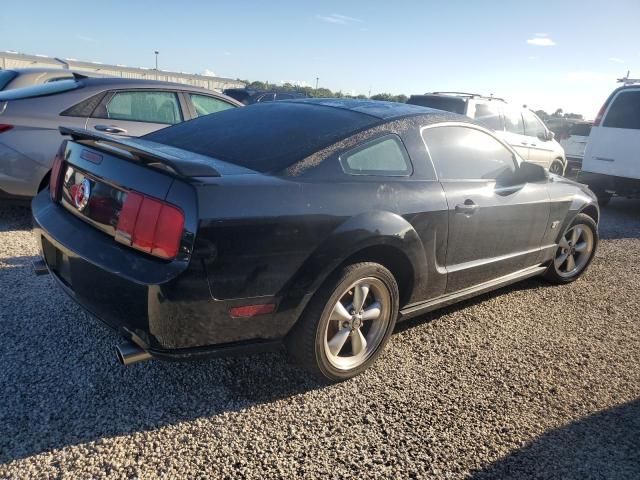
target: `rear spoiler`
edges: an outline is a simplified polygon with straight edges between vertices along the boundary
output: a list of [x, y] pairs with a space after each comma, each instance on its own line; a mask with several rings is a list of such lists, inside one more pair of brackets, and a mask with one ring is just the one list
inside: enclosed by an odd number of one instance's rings
[[220, 173], [213, 165], [216, 161], [206, 156], [138, 138], [117, 138], [104, 134], [83, 129], [60, 126], [58, 131], [65, 136], [70, 136], [73, 140], [98, 150], [138, 163], [142, 163], [152, 168], [160, 169], [181, 177], [221, 177]]

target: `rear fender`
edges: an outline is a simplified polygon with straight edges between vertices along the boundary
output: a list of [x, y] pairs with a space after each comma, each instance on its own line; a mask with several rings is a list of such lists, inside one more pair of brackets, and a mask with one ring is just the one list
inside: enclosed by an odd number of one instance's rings
[[411, 224], [402, 217], [394, 213], [382, 211], [372, 211], [350, 218], [333, 231], [329, 236], [309, 257], [283, 291], [291, 299], [296, 299], [296, 303], [302, 299], [305, 304], [327, 278], [334, 271], [348, 259], [364, 249], [374, 246], [390, 246], [403, 254], [413, 268], [413, 290], [422, 288], [424, 280], [422, 273], [427, 271], [427, 260], [424, 248], [419, 236]]

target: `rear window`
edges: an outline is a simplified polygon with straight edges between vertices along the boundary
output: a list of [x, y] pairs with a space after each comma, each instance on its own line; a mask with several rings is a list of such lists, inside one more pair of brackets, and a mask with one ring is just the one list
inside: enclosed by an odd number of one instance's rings
[[591, 128], [591, 124], [575, 124], [570, 128], [569, 133], [570, 135], [581, 136], [589, 136], [590, 134]]
[[151, 133], [141, 138], [233, 163], [262, 173], [281, 170], [317, 151], [377, 121], [374, 117], [347, 110], [299, 103], [277, 102], [268, 102], [247, 107], [227, 110], [211, 115], [205, 116]]
[[15, 100], [39, 97], [57, 94], [77, 89], [83, 86], [75, 80], [69, 79], [71, 80], [62, 80], [51, 83], [46, 83], [23, 88], [20, 88], [4, 92], [0, 92], [0, 101]]
[[413, 96], [406, 102], [409, 104], [417, 105], [436, 109], [465, 115], [465, 103], [464, 99], [452, 97], [440, 96], [430, 95], [432, 96]]
[[603, 126], [613, 128], [636, 129], [640, 129], [640, 91], [629, 91], [618, 94], [608, 112], [604, 121]]
[[18, 75], [17, 72], [16, 72], [9, 70], [4, 70], [0, 71], [0, 90], [2, 90]]

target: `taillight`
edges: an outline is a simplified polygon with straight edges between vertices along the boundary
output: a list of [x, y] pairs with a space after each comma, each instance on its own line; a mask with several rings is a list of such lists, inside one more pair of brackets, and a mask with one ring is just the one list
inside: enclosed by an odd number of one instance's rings
[[13, 127], [13, 125], [7, 124], [0, 124], [0, 133], [3, 133], [7, 131], [12, 129]]
[[64, 140], [61, 144], [55, 157], [50, 176], [50, 196], [53, 201], [57, 201], [60, 199], [61, 181], [65, 153], [67, 144], [67, 140]]
[[184, 228], [184, 214], [179, 208], [157, 199], [145, 196], [133, 191], [128, 193], [120, 213], [116, 230], [115, 239], [119, 242], [158, 257], [166, 259], [173, 259], [177, 254], [179, 249]]
[[607, 99], [598, 112], [598, 113], [594, 121], [593, 126], [600, 126], [601, 123], [606, 110], [614, 96], [615, 96], [616, 92], [613, 92]]

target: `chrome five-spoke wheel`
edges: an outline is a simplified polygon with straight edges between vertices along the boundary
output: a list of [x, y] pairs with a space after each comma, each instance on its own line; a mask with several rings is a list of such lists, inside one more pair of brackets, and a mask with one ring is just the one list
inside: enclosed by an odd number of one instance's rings
[[359, 366], [367, 360], [372, 353], [376, 351], [386, 334], [390, 318], [390, 296], [388, 290], [381, 280], [371, 277], [358, 280], [348, 287], [335, 304], [326, 327], [324, 347], [327, 358], [334, 367], [341, 370], [349, 370]]
[[572, 277], [578, 275], [587, 265], [593, 253], [594, 245], [594, 236], [591, 227], [584, 224], [577, 224], [568, 229], [560, 240], [558, 249], [554, 261], [556, 270], [559, 276], [564, 277]]

